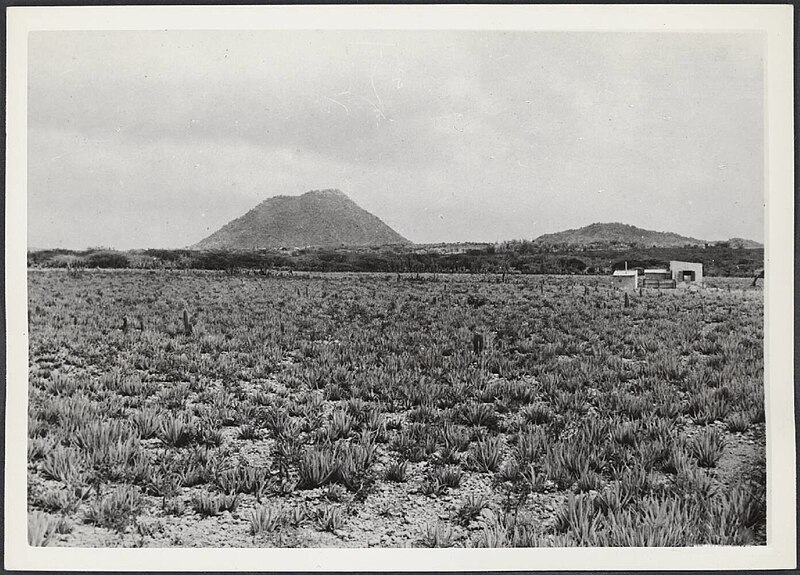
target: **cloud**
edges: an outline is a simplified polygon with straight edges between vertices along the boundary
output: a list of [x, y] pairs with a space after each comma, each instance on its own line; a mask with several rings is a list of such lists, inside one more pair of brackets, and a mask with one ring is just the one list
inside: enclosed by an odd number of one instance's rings
[[484, 32], [233, 32], [38, 32], [30, 35], [29, 112], [29, 241], [34, 245], [180, 246], [192, 243], [271, 195], [336, 186], [415, 241], [455, 241], [525, 237], [602, 220], [623, 221], [710, 239], [735, 235], [759, 239], [763, 232], [763, 39], [755, 35]]

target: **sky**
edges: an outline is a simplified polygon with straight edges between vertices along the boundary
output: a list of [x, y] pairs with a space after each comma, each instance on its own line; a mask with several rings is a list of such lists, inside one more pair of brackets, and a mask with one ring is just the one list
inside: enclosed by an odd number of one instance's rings
[[596, 222], [618, 222], [710, 240], [740, 237], [764, 241], [764, 37], [759, 34], [452, 31], [64, 31], [29, 34], [28, 107], [28, 244], [32, 247], [176, 248], [190, 246], [273, 195], [298, 195], [313, 189], [337, 188], [410, 240], [421, 243], [527, 239]]

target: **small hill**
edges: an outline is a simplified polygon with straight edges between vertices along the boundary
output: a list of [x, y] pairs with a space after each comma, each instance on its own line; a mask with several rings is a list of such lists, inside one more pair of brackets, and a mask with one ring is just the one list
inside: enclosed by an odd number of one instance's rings
[[763, 244], [755, 241], [743, 238], [734, 237], [730, 239], [725, 242], [716, 242], [719, 243], [727, 243], [731, 248], [740, 249], [761, 249], [765, 246]]
[[313, 190], [299, 196], [275, 196], [264, 201], [242, 216], [230, 222], [189, 249], [200, 250], [222, 249], [227, 250], [272, 248], [329, 247], [345, 245], [360, 246], [368, 245], [373, 246], [411, 243], [374, 215], [361, 208], [339, 190]]
[[533, 242], [546, 245], [565, 245], [600, 248], [613, 247], [668, 247], [703, 246], [708, 242], [694, 238], [686, 237], [670, 232], [658, 232], [620, 223], [594, 223], [585, 227], [539, 236]]

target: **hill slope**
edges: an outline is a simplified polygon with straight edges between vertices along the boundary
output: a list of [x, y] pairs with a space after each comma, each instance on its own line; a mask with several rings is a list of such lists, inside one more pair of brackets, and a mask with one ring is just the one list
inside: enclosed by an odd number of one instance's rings
[[199, 250], [218, 249], [234, 250], [241, 249], [319, 246], [324, 247], [346, 245], [379, 245], [411, 243], [378, 218], [360, 207], [339, 190], [314, 190], [299, 196], [276, 196], [266, 200], [242, 216], [230, 222], [190, 248]]
[[687, 245], [702, 246], [708, 242], [668, 232], [658, 232], [620, 223], [594, 223], [585, 227], [539, 236], [533, 242], [549, 245], [564, 244], [580, 246], [608, 246], [612, 245], [650, 247], [682, 247]]

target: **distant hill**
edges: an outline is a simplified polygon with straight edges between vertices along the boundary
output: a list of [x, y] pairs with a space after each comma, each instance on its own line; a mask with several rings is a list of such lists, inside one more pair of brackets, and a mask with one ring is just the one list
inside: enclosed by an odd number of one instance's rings
[[351, 246], [406, 244], [411, 242], [392, 229], [377, 217], [361, 208], [339, 190], [314, 190], [298, 196], [277, 196], [267, 199], [242, 216], [230, 222], [189, 249], [200, 250], [224, 250], [278, 248]]
[[670, 232], [663, 232], [648, 230], [621, 223], [594, 223], [584, 227], [540, 236], [534, 240], [535, 244], [546, 246], [568, 246], [584, 248], [602, 249], [615, 248], [621, 249], [632, 248], [671, 248], [693, 246], [727, 245], [733, 248], [760, 248], [764, 246], [757, 242], [740, 238], [733, 238], [727, 241], [710, 241], [683, 236]]
[[534, 240], [535, 243], [553, 245], [571, 245], [587, 247], [603, 247], [615, 245], [626, 246], [655, 247], [682, 247], [687, 245], [702, 246], [708, 242], [668, 232], [658, 232], [620, 223], [594, 223], [584, 227], [540, 236]]
[[752, 240], [736, 237], [738, 238], [732, 238], [726, 242], [716, 242], [719, 243], [727, 243], [731, 248], [740, 249], [759, 249], [765, 246], [761, 243]]

